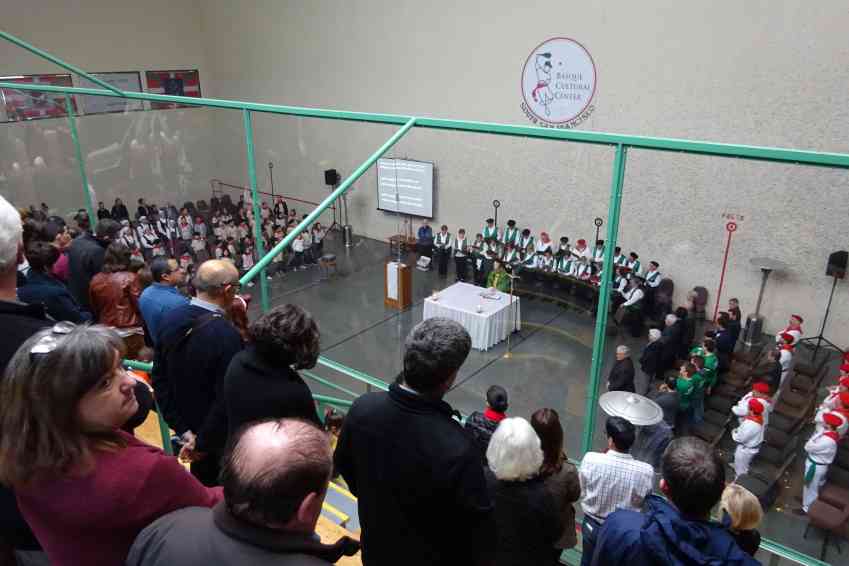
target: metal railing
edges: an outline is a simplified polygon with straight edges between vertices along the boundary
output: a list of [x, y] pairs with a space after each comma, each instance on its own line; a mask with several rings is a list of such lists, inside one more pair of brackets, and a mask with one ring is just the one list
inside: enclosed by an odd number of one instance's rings
[[[608, 146], [614, 150], [606, 245], [604, 261], [610, 266], [617, 238], [628, 148], [842, 169], [849, 169], [849, 154], [833, 153], [666, 138], [456, 120], [299, 107], [207, 98], [199, 98], [121, 91], [76, 67], [1, 30], [0, 37], [104, 88], [100, 89], [24, 84], [0, 81], [0, 88], [17, 90], [61, 93], [65, 95], [86, 95], [116, 97], [134, 100], [174, 103], [183, 105], [238, 110], [242, 112], [251, 193], [256, 215], [259, 202], [251, 116], [254, 112], [316, 118], [402, 126], [349, 176], [278, 244], [270, 250], [240, 279], [240, 283], [246, 284], [262, 273], [273, 257], [285, 249], [291, 241], [339, 198], [387, 151], [414, 127], [482, 134], [499, 135]], [[581, 454], [591, 450], [606, 336], [605, 329], [610, 298], [610, 278], [602, 278], [598, 304], [591, 365], [586, 398]], [[94, 218], [86, 173], [76, 129], [76, 118], [69, 103], [68, 118], [79, 164], [85, 202], [91, 218]], [[766, 546], [799, 563], [817, 566], [822, 563], [774, 542], [764, 541]], [[346, 367], [352, 377], [373, 386], [386, 383]], [[262, 311], [269, 309], [267, 282], [264, 275], [260, 278]], [[334, 369], [345, 366], [322, 357], [318, 363]]]

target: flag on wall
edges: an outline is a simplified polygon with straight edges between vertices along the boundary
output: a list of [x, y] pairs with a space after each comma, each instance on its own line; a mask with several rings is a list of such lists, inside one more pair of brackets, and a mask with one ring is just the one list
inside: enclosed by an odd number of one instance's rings
[[[57, 118], [67, 116], [65, 95], [61, 93], [45, 92], [26, 90], [0, 89], [0, 95], [5, 113], [5, 121], [19, 121], [46, 118]], [[28, 75], [8, 77], [0, 77], [1, 81], [30, 84], [40, 84], [52, 86], [61, 86], [72, 87], [71, 74], [42, 74], [40, 75]], [[77, 108], [75, 98], [70, 96], [75, 111]]]
[[[147, 89], [149, 93], [200, 98], [201, 94], [198, 70], [174, 70], [172, 71], [146, 71]], [[190, 105], [171, 103], [151, 102], [151, 109], [156, 110], [184, 107], [192, 107]]]

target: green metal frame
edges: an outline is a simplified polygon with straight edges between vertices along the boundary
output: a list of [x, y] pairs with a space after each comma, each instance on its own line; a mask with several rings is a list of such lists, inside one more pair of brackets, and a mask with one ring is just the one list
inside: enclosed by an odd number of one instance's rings
[[85, 205], [90, 221], [93, 225], [96, 219], [87, 176], [86, 169], [76, 123], [76, 117], [70, 95], [66, 93], [65, 98], [67, 113], [67, 117], [73, 142], [80, 175], [81, 179]]
[[[261, 274], [273, 257], [287, 247], [293, 239], [338, 198], [344, 194], [358, 178], [413, 127], [427, 128], [470, 133], [513, 136], [610, 146], [615, 148], [608, 219], [605, 265], [610, 265], [617, 238], [627, 152], [630, 148], [833, 168], [849, 169], [849, 154], [821, 152], [596, 132], [407, 116], [297, 107], [207, 98], [197, 98], [121, 91], [82, 70], [1, 30], [0, 37], [97, 84], [105, 89], [79, 88], [20, 84], [0, 81], [0, 88], [63, 93], [68, 103], [68, 116], [90, 215], [93, 217], [83, 155], [77, 133], [70, 94], [119, 97], [128, 99], [176, 103], [193, 106], [239, 110], [243, 112], [247, 158], [255, 218], [259, 218], [257, 185], [251, 116], [252, 112], [402, 126], [281, 242], [268, 251], [239, 281], [244, 284]], [[606, 336], [605, 332], [609, 305], [610, 278], [604, 277], [602, 281], [594, 335], [592, 360], [587, 390], [582, 453], [591, 450]], [[328, 359], [321, 357], [318, 363], [374, 387], [385, 390], [388, 385], [383, 381]], [[776, 555], [807, 565], [818, 566], [825, 563], [774, 542], [764, 541], [761, 546]], [[343, 407], [350, 406], [349, 401], [314, 394], [317, 401]], [[262, 307], [264, 311], [269, 308], [265, 276], [261, 281]], [[150, 371], [150, 365], [127, 360], [126, 365]], [[255, 231], [256, 242], [261, 246], [261, 239]], [[355, 394], [337, 385], [346, 394]]]
[[[251, 190], [254, 221], [254, 239], [258, 258], [265, 259], [266, 255], [263, 242], [260, 203], [260, 198], [258, 194], [253, 130], [251, 112], [243, 109], [243, 121], [245, 133], [246, 153], [250, 186]], [[267, 312], [270, 308], [268, 286], [266, 276], [266, 269], [262, 266], [260, 274], [261, 307], [263, 312]]]

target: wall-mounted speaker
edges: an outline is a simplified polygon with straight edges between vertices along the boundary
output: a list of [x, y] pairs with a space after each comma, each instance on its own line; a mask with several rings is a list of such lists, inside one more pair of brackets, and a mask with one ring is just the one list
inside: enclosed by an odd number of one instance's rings
[[339, 176], [338, 172], [334, 169], [329, 169], [324, 171], [325, 180], [325, 184], [331, 186], [335, 186], [339, 181]]

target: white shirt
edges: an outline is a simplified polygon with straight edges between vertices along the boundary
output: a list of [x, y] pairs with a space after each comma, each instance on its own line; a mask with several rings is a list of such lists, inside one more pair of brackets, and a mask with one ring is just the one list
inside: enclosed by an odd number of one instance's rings
[[737, 404], [732, 407], [732, 413], [738, 417], [742, 421], [748, 414], [749, 409], [748, 404], [749, 400], [756, 398], [763, 404], [764, 408], [763, 417], [765, 428], [768, 424], [770, 415], [774, 407], [771, 400], [760, 397], [754, 397], [753, 393], [749, 392], [740, 399]]
[[838, 446], [834, 439], [824, 435], [823, 431], [816, 431], [803, 447], [809, 456], [815, 463], [823, 465], [828, 465], [832, 463], [836, 456]]
[[732, 439], [737, 443], [751, 450], [759, 447], [763, 441], [764, 433], [764, 426], [750, 419], [745, 419], [737, 428], [732, 431]]
[[644, 295], [643, 291], [639, 288], [635, 287], [628, 292], [626, 296], [627, 299], [623, 306], [630, 306], [637, 303], [642, 299]]
[[640, 510], [644, 499], [651, 491], [654, 479], [654, 470], [652, 465], [633, 459], [631, 455], [611, 450], [605, 453], [590, 452], [585, 455], [580, 465], [579, 474], [582, 491], [581, 505], [583, 512], [598, 520], [603, 521], [611, 513], [619, 509]]
[[662, 279], [661, 273], [656, 270], [647, 272], [645, 277], [647, 285], [653, 288], [657, 288], [660, 284]]
[[304, 250], [304, 240], [300, 238], [297, 238], [293, 240], [291, 244], [293, 252], [297, 253], [305, 251]]
[[781, 336], [782, 333], [787, 333], [793, 336], [793, 340], [792, 345], [796, 345], [801, 338], [802, 334], [801, 330], [795, 329], [791, 329], [788, 327], [776, 334], [776, 342], [783, 343]]
[[553, 251], [552, 246], [552, 241], [544, 242], [540, 240], [536, 242], [535, 250], [536, 254], [541, 255], [545, 253], [545, 251]]

